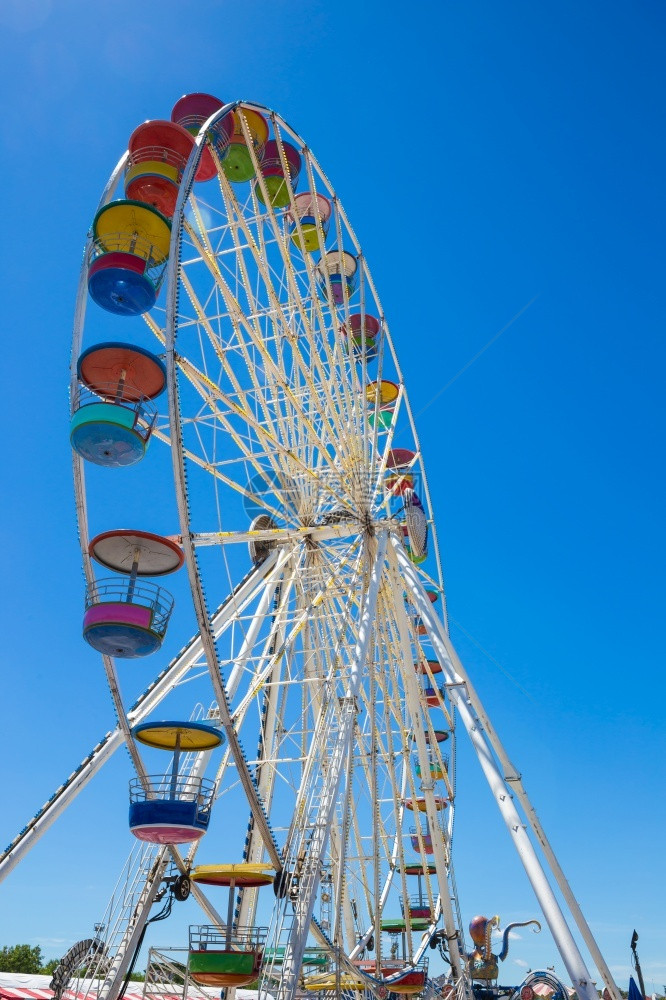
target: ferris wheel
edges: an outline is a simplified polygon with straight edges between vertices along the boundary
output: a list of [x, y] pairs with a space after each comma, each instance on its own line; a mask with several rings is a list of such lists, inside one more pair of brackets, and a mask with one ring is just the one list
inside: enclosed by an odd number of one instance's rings
[[[443, 584], [432, 505], [418, 438], [389, 327], [362, 251], [334, 189], [304, 141], [276, 113], [262, 106], [191, 93], [176, 103], [170, 118], [138, 125], [104, 191], [87, 242], [77, 307], [72, 356], [72, 439], [76, 499], [86, 588], [83, 636], [101, 654], [119, 725], [91, 756], [79, 783], [123, 740], [137, 770], [130, 789], [130, 830], [154, 851], [129, 931], [109, 965], [109, 947], [94, 944], [107, 963], [103, 997], [115, 1000], [136, 930], [144, 924], [168, 862], [177, 870], [182, 895], [191, 883], [211, 923], [191, 928], [188, 973], [199, 986], [239, 987], [258, 980], [261, 991], [284, 1000], [297, 994], [420, 995], [427, 989], [429, 949], [438, 943], [460, 997], [472, 998], [472, 990], [452, 863], [457, 712], [468, 731], [580, 996], [591, 978], [506, 791], [524, 792], [448, 639]], [[170, 451], [172, 498], [146, 488], [132, 512], [142, 523], [110, 523], [92, 537], [88, 528], [102, 484], [106, 502], [140, 469], [143, 484], [159, 449]], [[174, 597], [160, 578], [186, 573], [196, 628], [165, 669], [161, 656], [172, 640]], [[157, 710], [189, 672], [213, 705], [204, 713], [162, 717]], [[124, 705], [120, 691], [126, 661], [153, 657], [156, 679], [133, 706]], [[160, 503], [173, 503], [179, 518], [167, 535], [155, 531], [152, 519]], [[216, 857], [216, 813], [226, 815], [225, 856]], [[219, 916], [214, 886], [228, 890], [226, 915]], [[150, 773], [160, 750], [172, 754], [166, 770]]]
[[[299, 983], [321, 993], [342, 974], [362, 989], [417, 993], [426, 983], [428, 945], [443, 917], [455, 979], [464, 982], [459, 913], [452, 904], [450, 846], [456, 782], [449, 749], [455, 743], [454, 718], [427, 630], [402, 575], [397, 550], [419, 568], [416, 578], [428, 602], [445, 603], [428, 488], [409, 405], [385, 318], [358, 242], [331, 185], [303, 141], [277, 115], [257, 105], [236, 105], [223, 112], [208, 95], [190, 95], [176, 104], [171, 121], [144, 122], [130, 137], [128, 154], [111, 179], [94, 220], [85, 266], [87, 292], [97, 306], [117, 317], [118, 340], [94, 342], [78, 323], [74, 347], [72, 440], [87, 590], [83, 637], [100, 652], [135, 765], [130, 823], [136, 837], [170, 845], [199, 842], [219, 801], [244, 798], [245, 822], [239, 822], [237, 853], [221, 867], [271, 865], [276, 902], [271, 925], [261, 936], [264, 975], [272, 990], [290, 997]], [[195, 746], [202, 723], [162, 722], [131, 727], [119, 695], [122, 661], [156, 653], [165, 638], [173, 602], [160, 577], [185, 563], [224, 749], [213, 778], [179, 774], [175, 752], [168, 800], [164, 782], [149, 777], [138, 743], [181, 750], [183, 741]], [[145, 524], [128, 529], [113, 525], [90, 540], [87, 530], [86, 462], [131, 476], [130, 466], [149, 462], [160, 442], [171, 448], [179, 523], [173, 537], [160, 537]], [[259, 951], [255, 929], [258, 893], [246, 874], [233, 878], [225, 947]], [[239, 545], [250, 576], [221, 629], [215, 610], [240, 581], [233, 578]], [[242, 975], [204, 969], [196, 973], [204, 984], [243, 985]], [[122, 336], [128, 317], [142, 317], [154, 346]], [[158, 398], [166, 390], [170, 416], [168, 427], [157, 417]], [[185, 818], [193, 787], [201, 788], [196, 816]], [[186, 865], [196, 885], [202, 883], [191, 846]], [[195, 140], [188, 127], [198, 131], [216, 109], [218, 118]]]

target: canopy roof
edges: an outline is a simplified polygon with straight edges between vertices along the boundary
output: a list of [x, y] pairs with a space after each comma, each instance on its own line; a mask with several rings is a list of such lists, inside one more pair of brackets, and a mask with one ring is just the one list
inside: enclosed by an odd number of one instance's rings
[[[0, 972], [0, 1000], [51, 1000], [55, 993], [48, 987], [52, 978], [48, 975], [33, 975]], [[144, 984], [140, 982], [132, 983], [125, 994], [125, 1000], [185, 1000], [182, 991], [177, 992], [168, 984], [152, 984], [144, 996], [143, 990]], [[96, 995], [96, 987], [89, 991], [90, 981], [82, 981], [78, 984], [82, 991], [66, 990], [63, 995], [64, 1000], [89, 1000]], [[188, 990], [187, 1000], [201, 1000], [205, 997], [211, 1000], [219, 1000], [220, 990], [197, 987]], [[258, 1000], [257, 990], [236, 989], [236, 1000]]]

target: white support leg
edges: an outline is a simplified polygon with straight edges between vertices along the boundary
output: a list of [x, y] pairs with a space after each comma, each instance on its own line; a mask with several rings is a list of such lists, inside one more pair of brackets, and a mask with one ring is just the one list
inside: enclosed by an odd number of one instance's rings
[[[144, 930], [149, 918], [150, 912], [170, 858], [176, 861], [179, 857], [179, 850], [173, 846], [161, 848], [135, 907], [128, 920], [122, 937], [100, 990], [97, 1000], [117, 1000]], [[189, 775], [195, 779], [201, 778], [205, 771], [210, 755], [210, 750], [198, 753]], [[197, 891], [195, 897], [209, 917], [219, 926], [223, 925], [220, 917], [201, 891]]]
[[449, 653], [450, 640], [444, 640], [444, 629], [434, 612], [420, 580], [400, 541], [396, 538], [391, 538], [412, 601], [424, 623], [448, 684], [450, 699], [457, 709], [479, 759], [482, 768], [552, 934], [554, 940], [580, 1000], [599, 1000], [590, 974], [566, 921], [522, 821], [514, 804], [512, 794], [495, 759], [480, 719], [473, 706], [465, 680], [456, 669]]
[[468, 1000], [472, 998], [471, 983], [466, 973], [465, 960], [461, 952], [462, 939], [458, 932], [452, 906], [448, 878], [448, 869], [451, 859], [446, 857], [443, 836], [436, 835], [441, 823], [434, 795], [434, 782], [430, 776], [426, 737], [422, 715], [421, 692], [416, 672], [413, 668], [413, 656], [408, 633], [408, 622], [401, 591], [401, 584], [395, 552], [391, 550], [389, 554], [389, 567], [395, 594], [395, 612], [405, 666], [403, 678], [407, 703], [409, 709], [423, 777], [421, 785], [424, 796], [429, 829], [433, 834], [433, 851], [439, 886], [442, 912], [447, 939], [453, 979], [456, 984], [461, 984], [462, 995]]
[[489, 741], [502, 766], [505, 780], [518, 799], [530, 826], [545, 855], [551, 870], [595, 964], [613, 1000], [622, 1000], [622, 996], [600, 951], [597, 943], [567, 880], [533, 806], [522, 783], [521, 775], [511, 762], [479, 699], [449, 638], [444, 634], [442, 638], [449, 652], [453, 665], [465, 682], [470, 701], [485, 730]]

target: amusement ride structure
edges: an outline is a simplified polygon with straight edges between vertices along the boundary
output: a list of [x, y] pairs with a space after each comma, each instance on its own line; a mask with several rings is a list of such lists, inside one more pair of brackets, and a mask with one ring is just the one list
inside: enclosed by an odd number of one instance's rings
[[[598, 993], [554, 892], [555, 882], [613, 1000], [621, 998], [521, 783], [449, 639], [436, 531], [421, 450], [388, 325], [362, 252], [334, 190], [304, 141], [275, 113], [260, 105], [191, 94], [178, 100], [169, 119], [139, 124], [103, 192], [87, 241], [76, 308], [71, 371], [71, 437], [80, 541], [86, 581], [83, 637], [100, 655], [119, 721], [0, 856], [0, 878], [5, 876], [121, 744], [127, 746], [137, 775], [131, 780], [129, 826], [137, 841], [98, 933], [64, 958], [53, 985], [60, 996], [76, 967], [85, 966], [90, 996], [118, 1000], [156, 902], [195, 895], [207, 922], [193, 927], [183, 963], [155, 957], [152, 982], [170, 978], [193, 988], [249, 986], [279, 1000], [314, 994], [376, 997], [455, 994], [465, 1000], [497, 983], [498, 967], [489, 936], [498, 919], [476, 918], [468, 948], [459, 910], [451, 850], [456, 798], [456, 722], [466, 730], [579, 999], [596, 1000]], [[131, 707], [122, 702], [119, 679], [131, 662], [166, 650], [174, 600], [160, 577], [186, 572], [196, 621], [193, 634]], [[98, 499], [145, 470], [169, 449], [175, 498], [142, 491], [141, 524], [110, 523], [92, 538], [87, 527]], [[233, 856], [198, 865], [199, 848], [214, 848], [216, 811], [225, 813], [225, 851], [235, 842]], [[155, 533], [151, 519], [161, 503], [179, 512], [169, 536]], [[168, 711], [170, 696], [187, 681], [194, 697], [186, 714]], [[427, 974], [432, 948], [443, 956], [451, 972], [434, 982]], [[521, 1000], [534, 995], [526, 981]]]

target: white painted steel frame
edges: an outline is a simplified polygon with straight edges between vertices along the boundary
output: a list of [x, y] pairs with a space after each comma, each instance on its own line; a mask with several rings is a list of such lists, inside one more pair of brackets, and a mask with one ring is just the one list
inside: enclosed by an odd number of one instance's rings
[[[63, 785], [54, 798], [46, 804], [35, 819], [0, 858], [0, 882], [6, 877], [114, 753], [124, 742], [124, 733], [120, 726], [104, 737], [84, 762]], [[190, 641], [137, 702], [126, 714], [131, 728], [147, 717], [176, 686], [201, 658], [202, 648], [199, 636], [195, 636]], [[235, 615], [247, 605], [268, 575], [273, 579], [282, 572], [286, 557], [279, 559], [277, 550], [261, 565], [255, 568], [229, 597], [212, 618], [216, 635], [221, 635], [233, 621]], [[269, 581], [265, 588], [268, 593], [274, 585]]]
[[[458, 934], [459, 928], [452, 908], [448, 882], [448, 872], [451, 865], [450, 853], [442, 837], [434, 836], [433, 841], [433, 852], [440, 891], [440, 898], [453, 976], [456, 982], [462, 982], [467, 1000], [472, 1000], [471, 983], [468, 978], [462, 940]], [[425, 800], [428, 824], [431, 831], [436, 831], [440, 825], [434, 792], [435, 783], [426, 766], [429, 759], [425, 730], [422, 717], [422, 696], [416, 673], [406, 670], [404, 674], [407, 701], [409, 708], [422, 771], [421, 789]], [[396, 618], [405, 663], [409, 664], [411, 660], [411, 650], [407, 617], [404, 607], [396, 600]], [[397, 572], [397, 565], [389, 552], [389, 573], [395, 594], [400, 595], [403, 588], [402, 581]], [[423, 951], [427, 944], [424, 940]]]
[[[187, 556], [188, 568], [198, 622], [204, 636], [207, 629], [207, 615], [202, 581], [197, 566], [195, 548], [197, 544], [230, 540], [233, 536], [213, 533], [209, 536], [193, 535], [190, 530], [185, 465], [186, 452], [183, 442], [177, 378], [178, 367], [185, 371], [182, 355], [176, 356], [175, 342], [177, 322], [178, 278], [185, 279], [180, 267], [181, 234], [186, 227], [184, 211], [191, 189], [206, 131], [231, 109], [227, 106], [210, 119], [202, 128], [197, 141], [197, 146], [186, 168], [174, 216], [174, 223], [167, 276], [167, 312], [165, 345], [167, 356], [168, 388], [170, 417], [169, 437], [171, 445], [183, 543]], [[265, 809], [254, 786], [248, 788], [245, 783], [255, 822], [260, 829], [271, 860], [279, 867], [276, 846], [264, 821]], [[212, 641], [205, 642], [210, 674], [218, 701], [225, 697], [219, 679], [216, 650]], [[320, 540], [330, 537], [350, 534], [348, 530], [319, 528], [311, 531], [299, 530], [298, 534], [318, 535]], [[380, 490], [386, 459], [384, 458], [377, 471], [375, 490]], [[225, 726], [233, 748], [233, 736], [230, 717]], [[243, 757], [234, 753], [237, 765], [242, 775]], [[264, 536], [277, 542], [281, 534], [277, 531]], [[199, 242], [200, 253], [205, 256], [205, 246]], [[390, 446], [391, 438], [389, 433], [384, 451]], [[191, 286], [186, 286], [191, 299], [193, 292]], [[306, 937], [302, 937], [299, 947], [304, 947]], [[258, 183], [263, 186], [263, 180], [259, 172]], [[192, 230], [188, 228], [188, 235], [192, 237]], [[301, 935], [308, 933], [301, 927]]]
[[[349, 755], [356, 709], [356, 702], [367, 657], [388, 538], [387, 532], [383, 531], [379, 537], [371, 567], [369, 585], [364, 596], [357, 642], [349, 664], [350, 676], [342, 710], [342, 718], [321, 794], [321, 805], [312, 837], [312, 848], [306, 860], [300, 889], [294, 906], [293, 927], [284, 955], [282, 975], [276, 995], [279, 1000], [291, 1000], [298, 986], [307, 939], [309, 935], [320, 876], [320, 859], [324, 856], [328, 842], [342, 774]], [[328, 740], [328, 733], [324, 730], [318, 736], [325, 744]]]
[[[514, 806], [511, 788], [496, 760], [482, 717], [487, 718], [476, 693], [470, 684], [443, 626], [434, 613], [421, 582], [401, 543], [394, 536], [391, 540], [394, 552], [413, 601], [428, 630], [429, 636], [445, 675], [449, 697], [458, 710], [500, 811], [550, 929], [557, 947], [579, 997], [585, 1000], [598, 1000], [598, 995], [591, 975], [575, 941], [532, 843], [527, 834], [527, 829]], [[614, 997], [619, 1000], [616, 986], [595, 942], [593, 947], [600, 959], [599, 971], [604, 970], [606, 984]], [[594, 940], [587, 924], [586, 943]], [[494, 743], [499, 744], [499, 738], [494, 733]], [[524, 801], [530, 802], [523, 791]], [[508, 761], [505, 751], [502, 751], [504, 759]]]

